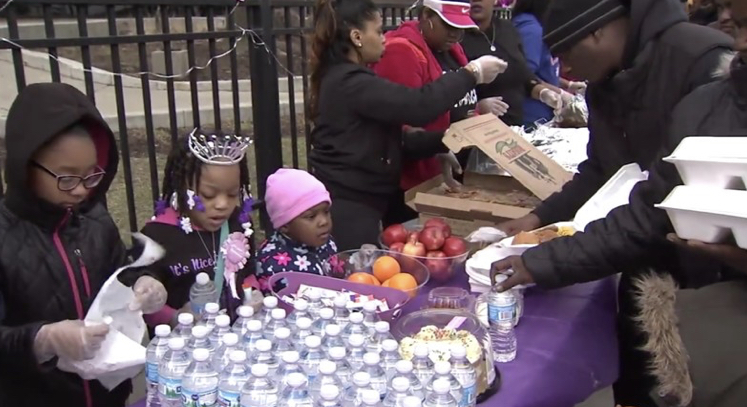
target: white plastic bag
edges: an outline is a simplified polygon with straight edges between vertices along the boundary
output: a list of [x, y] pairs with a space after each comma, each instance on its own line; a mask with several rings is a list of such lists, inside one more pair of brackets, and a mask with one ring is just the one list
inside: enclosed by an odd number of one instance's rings
[[104, 323], [110, 324], [110, 331], [97, 354], [93, 359], [81, 361], [59, 360], [57, 367], [62, 370], [77, 374], [85, 380], [98, 380], [107, 389], [112, 390], [124, 381], [137, 375], [143, 368], [146, 358], [146, 349], [141, 344], [146, 328], [141, 311], [130, 311], [129, 306], [134, 298], [133, 289], [122, 284], [117, 278], [120, 273], [128, 268], [149, 266], [164, 257], [165, 251], [158, 243], [139, 233], [132, 235], [145, 246], [143, 253], [134, 263], [119, 269], [106, 281], [97, 295], [84, 320], [86, 324], [94, 325]]

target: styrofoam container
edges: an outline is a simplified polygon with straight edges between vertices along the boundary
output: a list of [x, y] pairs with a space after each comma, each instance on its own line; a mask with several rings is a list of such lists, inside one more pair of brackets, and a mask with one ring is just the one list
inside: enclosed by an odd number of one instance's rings
[[706, 243], [721, 243], [732, 233], [739, 248], [747, 249], [747, 191], [713, 189], [708, 187], [677, 186], [662, 203], [655, 206], [666, 211], [678, 236], [686, 240], [697, 240]]
[[678, 146], [671, 155], [662, 159], [675, 165], [685, 184], [691, 186], [706, 186], [723, 189], [732, 188], [743, 183], [747, 185], [747, 137], [686, 137]]

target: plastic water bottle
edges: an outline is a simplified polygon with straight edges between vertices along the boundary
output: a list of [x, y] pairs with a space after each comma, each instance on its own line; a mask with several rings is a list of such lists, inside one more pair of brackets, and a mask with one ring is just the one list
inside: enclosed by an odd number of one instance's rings
[[516, 299], [516, 306], [514, 322], [514, 326], [518, 325], [520, 320], [523, 315], [524, 305], [524, 287], [517, 286], [510, 290]]
[[179, 337], [187, 341], [191, 338], [191, 334], [194, 323], [194, 316], [189, 313], [182, 313], [177, 316], [178, 324], [172, 332], [171, 337]]
[[368, 342], [367, 347], [368, 352], [381, 352], [382, 345], [384, 341], [389, 340], [394, 340], [393, 336], [390, 332], [390, 324], [385, 321], [378, 321], [375, 325], [373, 334]]
[[196, 349], [193, 353], [193, 361], [185, 371], [182, 382], [182, 401], [184, 407], [195, 407], [214, 406], [217, 401], [219, 376], [213, 367], [210, 357], [210, 352], [206, 349]]
[[294, 310], [287, 316], [286, 321], [289, 326], [295, 326], [298, 319], [303, 317], [311, 319], [313, 322], [313, 319], [308, 311], [309, 303], [305, 300], [299, 297], [294, 303]]
[[375, 333], [375, 324], [380, 321], [380, 319], [377, 313], [378, 307], [378, 303], [374, 301], [370, 301], [363, 304], [363, 312], [364, 318], [363, 323], [372, 335]]
[[322, 351], [327, 355], [329, 355], [329, 349], [336, 347], [345, 347], [345, 342], [341, 335], [341, 330], [339, 326], [335, 324], [331, 324], [326, 326], [325, 331], [325, 335], [322, 340]]
[[386, 395], [388, 387], [388, 382], [386, 373], [380, 364], [380, 357], [378, 353], [371, 352], [365, 354], [363, 359], [364, 361], [364, 366], [359, 370], [369, 374], [371, 387], [378, 392], [380, 396], [380, 400], [383, 400]]
[[311, 330], [312, 322], [309, 318], [302, 317], [297, 320], [296, 324], [296, 328], [291, 335], [291, 340], [295, 343], [300, 345], [295, 348], [303, 348], [306, 338], [313, 335]]
[[502, 363], [509, 362], [515, 359], [517, 348], [517, 342], [513, 326], [516, 309], [516, 299], [510, 291], [498, 292], [496, 286], [492, 288], [488, 297], [488, 313], [490, 338], [493, 346], [493, 351], [495, 360]]
[[195, 282], [190, 289], [189, 293], [189, 297], [192, 313], [196, 315], [202, 315], [206, 304], [217, 301], [218, 293], [214, 283], [210, 279], [209, 275], [203, 272], [196, 275]]
[[388, 339], [382, 342], [381, 363], [382, 368], [385, 370], [388, 379], [392, 378], [396, 372], [396, 363], [400, 361], [400, 356], [398, 352], [398, 348], [399, 346], [396, 340], [392, 339]]
[[454, 400], [461, 400], [463, 396], [463, 390], [461, 385], [451, 372], [452, 368], [450, 362], [440, 361], [435, 364], [435, 373], [432, 379], [426, 386], [426, 395], [431, 395], [434, 391], [434, 383], [440, 380], [443, 380], [449, 383], [450, 387], [450, 392]]
[[264, 339], [264, 335], [262, 333], [262, 322], [258, 320], [251, 320], [247, 325], [247, 331], [244, 336], [243, 341], [244, 349], [249, 358], [255, 352], [256, 344], [259, 340]]
[[456, 400], [450, 393], [450, 389], [451, 387], [448, 380], [444, 379], [437, 379], [433, 386], [433, 392], [427, 396], [423, 405], [425, 407], [458, 407]]
[[313, 335], [307, 337], [305, 340], [305, 347], [300, 354], [300, 359], [299, 363], [304, 370], [309, 381], [313, 381], [318, 374], [319, 363], [326, 357], [321, 350], [321, 339], [318, 337]]
[[381, 400], [377, 391], [373, 390], [363, 390], [361, 393], [361, 405], [367, 407], [382, 407]]
[[271, 319], [271, 315], [272, 311], [278, 307], [278, 298], [270, 296], [272, 297], [265, 297], [263, 300], [263, 307], [258, 318], [263, 324], [269, 322]]
[[320, 392], [320, 396], [315, 405], [315, 407], [342, 407], [340, 400], [340, 390], [337, 386], [331, 385], [326, 385], [321, 388]]
[[409, 387], [409, 382], [406, 378], [402, 377], [396, 377], [392, 382], [391, 389], [383, 401], [383, 407], [400, 407], [402, 402], [407, 396], [411, 396], [412, 394]]
[[306, 377], [300, 373], [291, 373], [288, 378], [288, 385], [281, 394], [278, 401], [278, 407], [313, 407], [314, 403], [306, 387], [307, 383]]
[[213, 363], [214, 367], [217, 372], [222, 372], [231, 361], [230, 356], [236, 351], [243, 350], [243, 347], [239, 343], [239, 336], [235, 333], [229, 333], [223, 336], [222, 344], [215, 352], [213, 358]]
[[343, 384], [341, 391], [347, 388], [351, 382], [353, 370], [346, 357], [348, 351], [343, 347], [336, 347], [330, 349], [328, 357], [336, 364], [336, 374]]
[[319, 310], [319, 317], [312, 324], [311, 330], [313, 334], [317, 336], [324, 337], [325, 333], [326, 326], [333, 324], [337, 325], [334, 320], [334, 310], [330, 308], [323, 308]]
[[427, 345], [422, 344], [416, 346], [414, 350], [414, 356], [412, 360], [413, 372], [423, 385], [428, 384], [434, 373], [434, 365], [429, 356], [429, 350]]
[[231, 332], [230, 320], [230, 316], [226, 315], [218, 315], [215, 319], [215, 325], [209, 335], [209, 339], [216, 349], [220, 347], [223, 341], [223, 337], [227, 334]]
[[357, 407], [361, 405], [361, 392], [364, 390], [374, 390], [370, 384], [370, 378], [367, 372], [358, 372], [353, 375], [352, 386], [348, 387], [343, 394], [342, 401], [343, 407]]
[[282, 354], [281, 358], [281, 362], [276, 373], [276, 381], [278, 385], [278, 389], [281, 393], [287, 385], [288, 376], [293, 373], [303, 373], [305, 374], [303, 369], [299, 363], [300, 357], [298, 351], [287, 351]]
[[320, 316], [320, 312], [324, 307], [321, 301], [321, 292], [317, 290], [310, 290], [306, 296], [308, 300], [308, 312], [312, 321], [316, 321]]
[[146, 407], [160, 407], [160, 403], [158, 399], [158, 389], [159, 365], [161, 360], [168, 349], [169, 336], [171, 333], [171, 329], [169, 325], [158, 325], [155, 329], [155, 337], [149, 344], [146, 351], [146, 364], [145, 371], [147, 388], [146, 403]]
[[187, 346], [187, 351], [189, 355], [193, 354], [194, 350], [199, 349], [207, 349], [211, 357], [215, 353], [215, 348], [211, 342], [209, 338], [209, 329], [205, 326], [199, 326], [199, 325], [192, 328], [192, 336]]
[[254, 309], [249, 306], [240, 306], [237, 311], [238, 317], [233, 326], [232, 331], [236, 333], [241, 337], [245, 335], [249, 321], [257, 319], [254, 316]]
[[278, 399], [278, 388], [274, 381], [268, 377], [268, 367], [263, 364], [258, 364], [251, 367], [251, 375], [243, 387], [240, 398], [240, 403], [241, 407], [277, 407]]
[[414, 396], [408, 396], [402, 401], [401, 406], [402, 407], [422, 407], [422, 399], [418, 397]]
[[274, 333], [276, 329], [283, 327], [290, 328], [286, 320], [286, 311], [283, 309], [277, 308], [272, 311], [271, 316], [271, 320], [265, 324], [263, 333], [266, 338], [270, 338], [274, 337]]
[[348, 339], [351, 335], [356, 334], [360, 334], [366, 339], [370, 338], [370, 333], [363, 323], [364, 315], [360, 312], [351, 312], [349, 318], [349, 322], [347, 326], [343, 329], [342, 335], [344, 339]]
[[335, 317], [334, 315], [335, 323], [338, 325], [344, 330], [348, 323], [350, 314], [347, 307], [349, 300], [348, 296], [343, 294], [337, 297], [333, 301], [334, 309]]
[[250, 371], [246, 361], [246, 352], [237, 350], [230, 353], [230, 363], [219, 373], [218, 392], [218, 402], [217, 406], [222, 407], [240, 407], [239, 403], [241, 391], [250, 376]]
[[460, 407], [472, 407], [476, 406], [477, 388], [477, 374], [475, 368], [467, 359], [467, 355], [466, 348], [460, 344], [455, 344], [450, 347], [452, 369], [451, 374], [459, 381], [463, 391], [461, 400], [457, 400]]
[[330, 360], [322, 360], [319, 366], [319, 374], [314, 379], [309, 382], [309, 392], [315, 401], [320, 399], [321, 389], [326, 385], [333, 385], [339, 388], [343, 388], [343, 384], [336, 374], [336, 363]]
[[[212, 331], [215, 327], [216, 323], [216, 319], [219, 315], [220, 307], [217, 303], [213, 302], [209, 302], [205, 304], [202, 316], [200, 320], [197, 325], [205, 326]], [[229, 319], [230, 322], [230, 316]]]
[[168, 349], [164, 355], [159, 368], [159, 383], [158, 387], [159, 399], [162, 407], [182, 407], [182, 380], [185, 372], [190, 363], [190, 358], [185, 349], [185, 342], [183, 338], [170, 338], [168, 344]]
[[402, 378], [408, 382], [408, 387], [410, 390], [411, 395], [420, 397], [421, 399], [425, 397], [425, 391], [424, 386], [420, 379], [415, 375], [412, 361], [401, 360], [397, 362], [395, 367], [396, 371], [391, 380], [389, 388], [392, 389], [394, 380]]
[[354, 371], [358, 371], [363, 365], [364, 360], [363, 359], [366, 352], [364, 347], [365, 339], [363, 335], [359, 334], [352, 334], [348, 340], [348, 352], [349, 356], [348, 360], [353, 370]]
[[248, 365], [265, 364], [268, 368], [269, 377], [274, 377], [275, 374], [279, 366], [279, 361], [272, 351], [272, 343], [266, 339], [257, 340], [255, 351], [249, 358]]
[[290, 338], [291, 334], [290, 328], [282, 327], [275, 330], [274, 335], [273, 350], [276, 354], [281, 355], [285, 352], [290, 351], [296, 350], [296, 347]]

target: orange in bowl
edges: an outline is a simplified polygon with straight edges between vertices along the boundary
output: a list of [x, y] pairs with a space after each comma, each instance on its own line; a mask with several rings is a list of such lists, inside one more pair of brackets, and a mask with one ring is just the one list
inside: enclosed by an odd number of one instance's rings
[[417, 292], [418, 284], [415, 278], [411, 274], [405, 273], [398, 273], [386, 281], [383, 286], [392, 288], [400, 290], [405, 292], [409, 294], [411, 298], [416, 296]]
[[399, 262], [394, 258], [390, 256], [380, 256], [374, 263], [372, 268], [374, 277], [380, 282], [385, 282], [402, 271]]
[[380, 284], [373, 275], [363, 272], [355, 272], [348, 277], [347, 280], [354, 283], [374, 285], [380, 285]]

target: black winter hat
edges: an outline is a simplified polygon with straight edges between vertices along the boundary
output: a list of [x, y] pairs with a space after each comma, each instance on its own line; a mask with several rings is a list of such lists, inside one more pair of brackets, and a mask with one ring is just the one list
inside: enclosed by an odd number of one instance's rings
[[608, 23], [628, 13], [627, 0], [553, 0], [550, 5], [545, 15], [544, 28], [544, 41], [553, 53], [565, 51], [582, 39]]

